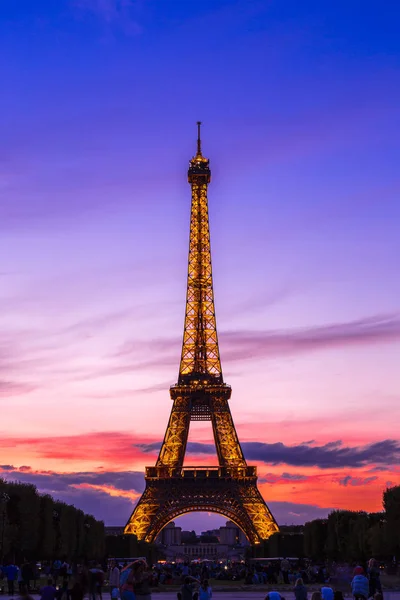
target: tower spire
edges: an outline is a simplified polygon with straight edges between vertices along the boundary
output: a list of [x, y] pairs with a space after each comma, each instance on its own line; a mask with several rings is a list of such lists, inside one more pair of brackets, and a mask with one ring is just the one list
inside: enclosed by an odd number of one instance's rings
[[197, 140], [197, 156], [202, 156], [201, 147], [201, 135], [200, 131], [202, 122], [201, 121], [197, 121], [197, 129], [198, 133]]

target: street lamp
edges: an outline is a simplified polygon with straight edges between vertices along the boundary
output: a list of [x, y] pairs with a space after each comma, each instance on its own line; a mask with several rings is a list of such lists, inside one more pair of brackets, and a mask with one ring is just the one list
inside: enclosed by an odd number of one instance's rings
[[3, 492], [0, 496], [0, 502], [2, 509], [2, 520], [1, 541], [1, 549], [0, 558], [1, 564], [3, 563], [4, 543], [5, 524], [6, 512], [7, 503], [9, 502], [10, 498], [10, 496], [5, 492]]

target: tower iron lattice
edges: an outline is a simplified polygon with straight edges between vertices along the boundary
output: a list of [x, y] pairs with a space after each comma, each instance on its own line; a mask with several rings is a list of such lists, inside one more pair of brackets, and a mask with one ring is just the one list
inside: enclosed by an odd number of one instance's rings
[[[169, 521], [187, 512], [198, 511], [216, 512], [225, 516], [239, 526], [251, 543], [257, 543], [280, 530], [258, 489], [256, 467], [247, 465], [236, 431], [228, 402], [231, 395], [231, 387], [223, 382], [216, 323], [213, 287], [207, 191], [211, 176], [208, 159], [203, 156], [201, 146], [200, 125], [198, 121], [197, 153], [189, 162], [188, 179], [192, 192], [186, 309], [183, 339], [178, 382], [169, 389], [173, 404], [167, 428], [155, 467], [146, 467], [146, 487], [125, 528], [125, 534], [136, 534], [139, 540], [152, 542]], [[183, 467], [190, 421], [211, 421], [218, 460], [218, 467]]]

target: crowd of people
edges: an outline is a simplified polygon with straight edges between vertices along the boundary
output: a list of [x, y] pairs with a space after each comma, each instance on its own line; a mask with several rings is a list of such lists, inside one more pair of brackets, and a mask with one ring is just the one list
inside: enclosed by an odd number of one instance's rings
[[[224, 563], [220, 561], [210, 561], [187, 563], [158, 563], [150, 567], [145, 560], [139, 559], [131, 562], [117, 563], [116, 559], [106, 564], [71, 565], [66, 561], [55, 560], [52, 564], [41, 565], [25, 562], [20, 566], [10, 563], [5, 566], [0, 566], [0, 580], [6, 580], [9, 595], [19, 594], [21, 600], [30, 600], [33, 592], [39, 592], [42, 600], [82, 600], [86, 597], [90, 600], [103, 600], [104, 593], [111, 600], [151, 600], [151, 589], [160, 585], [178, 584], [177, 600], [210, 600], [212, 596], [211, 580], [221, 581], [230, 580], [241, 582], [248, 585], [267, 584], [273, 587], [281, 584], [285, 592], [274, 590], [267, 593], [266, 600], [285, 600], [284, 596], [289, 590], [294, 592], [295, 600], [309, 600], [308, 586], [313, 586], [314, 590], [310, 596], [310, 600], [343, 600], [343, 591], [350, 590], [354, 600], [383, 600], [379, 564], [372, 558], [365, 567], [358, 565], [347, 579], [344, 586], [338, 574], [343, 571], [333, 565], [330, 570], [325, 566], [299, 561], [293, 563], [286, 559], [244, 563]], [[39, 572], [48, 579], [46, 585], [41, 584]]]
[[[362, 566], [358, 566], [354, 569], [352, 579], [350, 584], [351, 594], [355, 600], [383, 600], [382, 588], [380, 578], [380, 572], [377, 564], [375, 560], [371, 558], [366, 571]], [[344, 600], [343, 590], [339, 589], [334, 589], [329, 584], [329, 579], [328, 582], [324, 581], [320, 589], [312, 592], [311, 596], [311, 600]], [[303, 580], [300, 576], [296, 581], [293, 589], [296, 600], [308, 600], [308, 590]], [[271, 591], [266, 595], [265, 600], [285, 600], [284, 596], [278, 591]]]
[[21, 591], [21, 588], [25, 586], [29, 590], [32, 585], [36, 588], [36, 583], [40, 578], [40, 573], [35, 563], [25, 561], [19, 566], [11, 562], [6, 565], [0, 565], [0, 580], [7, 580], [8, 591], [9, 595], [14, 595], [15, 591]]
[[[42, 564], [25, 562], [19, 566], [11, 562], [6, 565], [0, 565], [0, 581], [6, 581], [8, 596], [13, 596], [17, 593], [22, 600], [29, 600], [31, 593], [40, 592], [42, 600], [82, 600], [86, 594], [93, 600], [100, 596], [107, 576], [107, 567], [97, 564], [83, 565], [71, 564], [57, 559], [51, 564]], [[47, 582], [43, 587], [43, 577]]]

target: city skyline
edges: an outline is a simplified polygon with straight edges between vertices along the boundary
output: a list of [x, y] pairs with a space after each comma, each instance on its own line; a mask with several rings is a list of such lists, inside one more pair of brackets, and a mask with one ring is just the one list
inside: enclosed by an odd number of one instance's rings
[[[203, 120], [203, 152], [210, 160], [209, 201], [215, 299], [223, 374], [233, 391], [230, 406], [247, 461], [258, 466], [260, 490], [279, 523], [300, 523], [338, 508], [379, 511], [384, 487], [399, 483], [399, 394], [398, 355], [400, 343], [399, 291], [400, 216], [398, 164], [400, 149], [394, 130], [400, 114], [399, 42], [394, 24], [400, 9], [378, 13], [366, 7], [360, 15], [355, 4], [339, 2], [329, 11], [306, 1], [300, 8], [295, 3], [206, 1], [200, 5], [176, 2], [101, 0], [61, 1], [57, 7], [43, 0], [35, 4], [5, 2], [0, 11], [0, 46], [5, 85], [0, 104], [5, 120], [0, 148], [0, 277], [1, 377], [0, 476], [34, 483], [41, 490], [84, 509], [112, 525], [124, 525], [143, 488], [143, 466], [154, 464], [171, 408], [168, 389], [177, 380], [184, 318], [190, 202], [185, 170], [196, 149], [196, 120]], [[192, 423], [186, 464], [216, 464], [210, 423]], [[175, 521], [185, 528], [204, 530], [225, 523], [225, 517], [191, 515]], [[192, 45], [196, 36], [204, 41], [199, 58]]]

